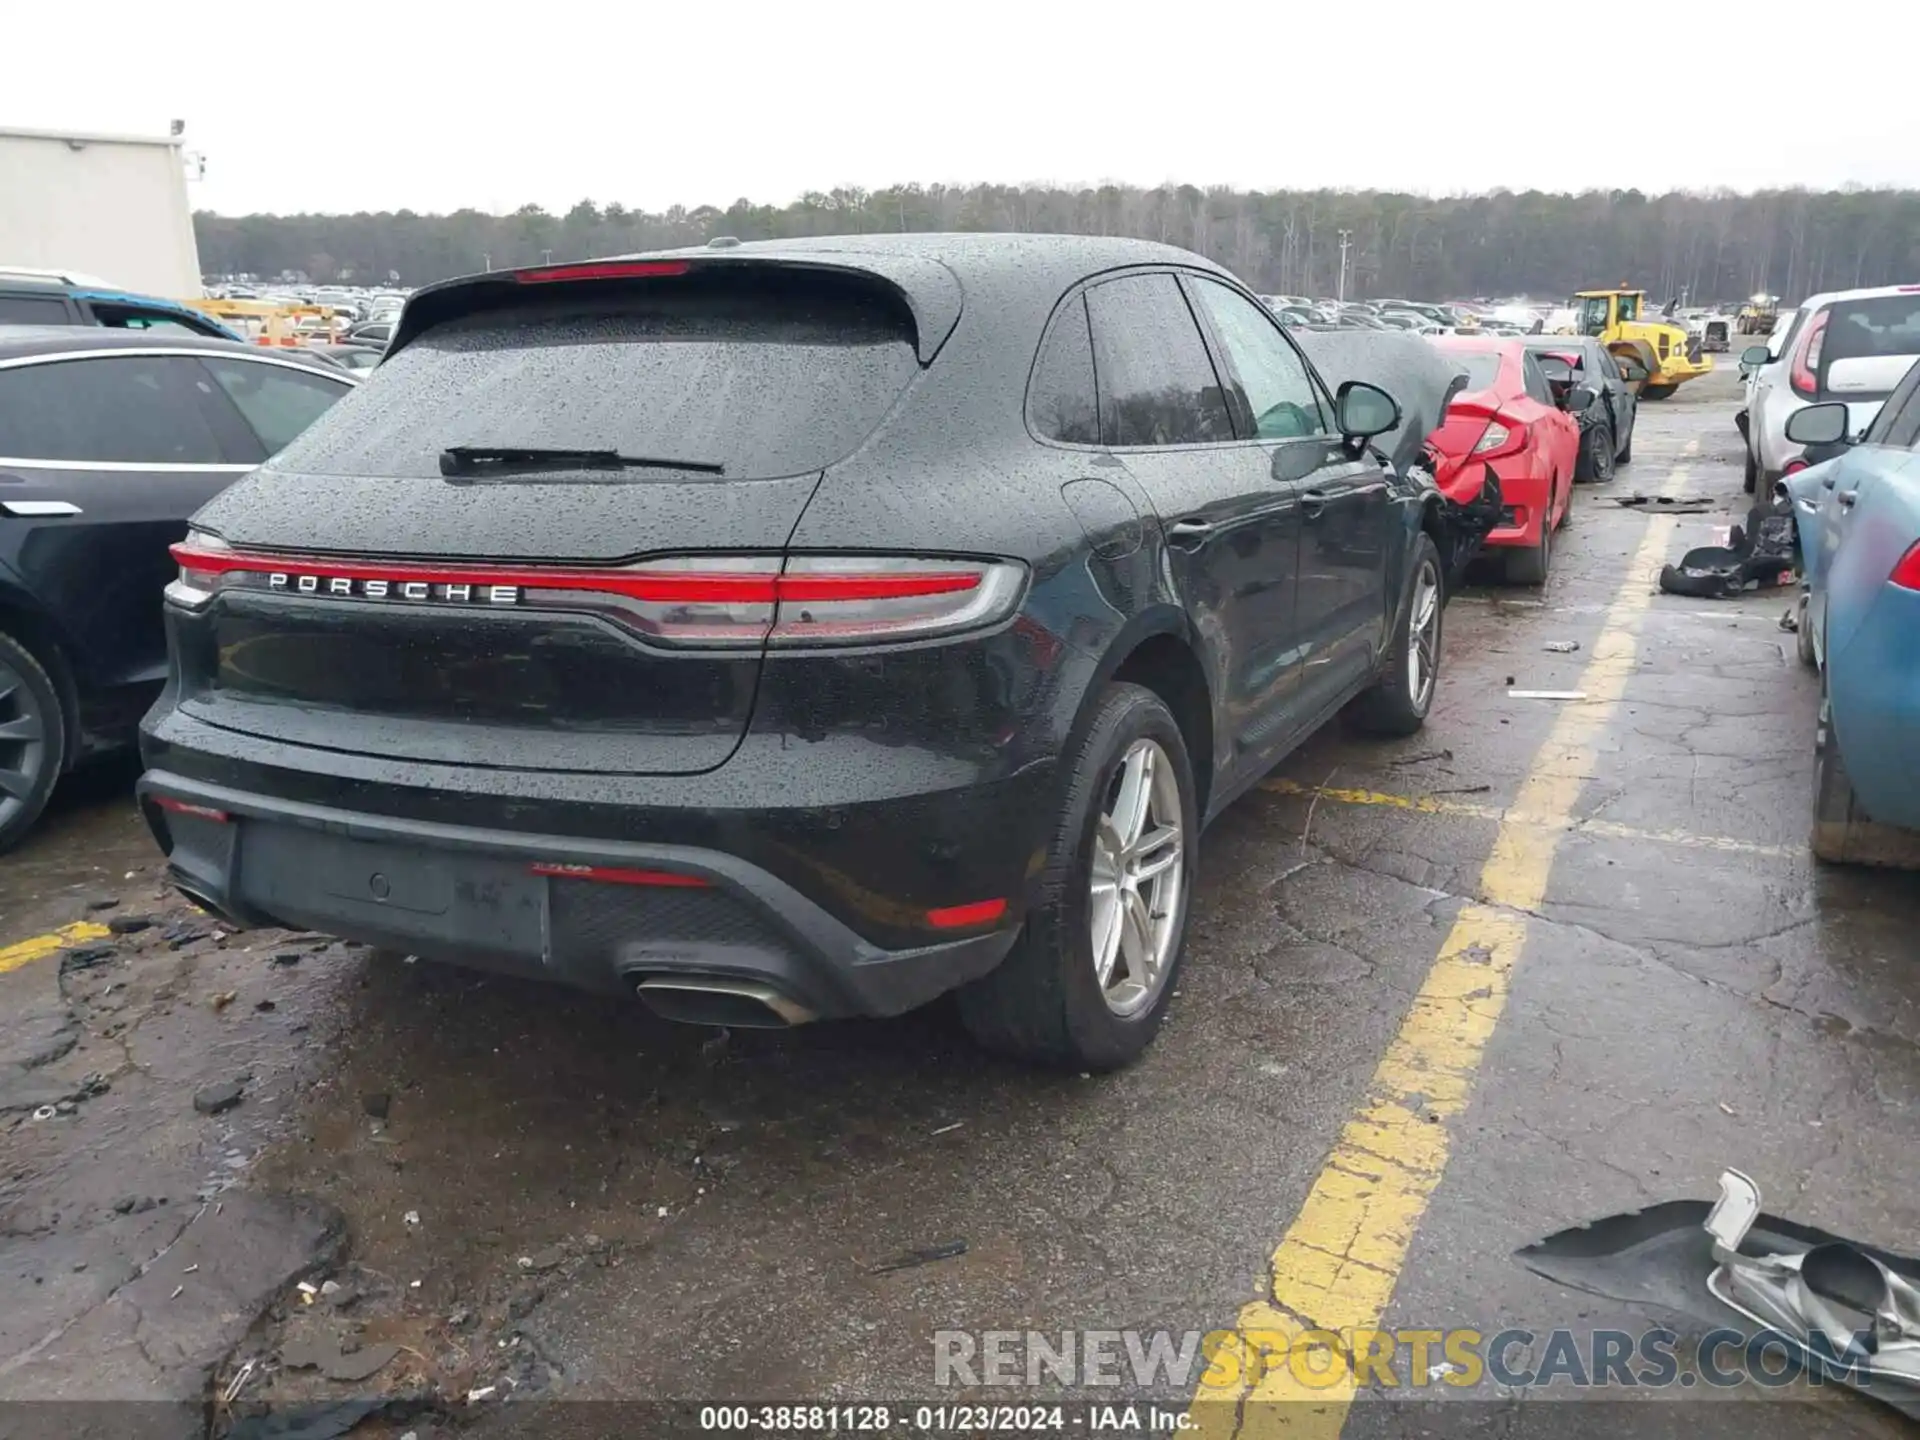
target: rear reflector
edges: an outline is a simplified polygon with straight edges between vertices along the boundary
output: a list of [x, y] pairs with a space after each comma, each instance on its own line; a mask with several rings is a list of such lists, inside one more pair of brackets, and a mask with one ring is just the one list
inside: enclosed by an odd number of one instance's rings
[[169, 796], [156, 794], [152, 798], [156, 807], [166, 812], [205, 819], [219, 823], [227, 823], [230, 818], [227, 812], [213, 807], [193, 803]]
[[558, 878], [578, 879], [606, 883], [660, 887], [705, 888], [712, 883], [703, 877], [683, 873], [630, 868], [606, 867], [550, 862], [535, 862], [529, 868], [534, 874]]
[[610, 279], [626, 279], [683, 276], [689, 272], [690, 264], [685, 261], [600, 261], [537, 267], [511, 272], [515, 283], [530, 284]]
[[966, 928], [990, 924], [1000, 919], [1006, 913], [1007, 903], [1004, 897], [926, 911], [927, 924], [936, 928]]
[[1909, 590], [1920, 591], [1920, 543], [1916, 543], [1904, 555], [1895, 567], [1889, 578], [1892, 584]]

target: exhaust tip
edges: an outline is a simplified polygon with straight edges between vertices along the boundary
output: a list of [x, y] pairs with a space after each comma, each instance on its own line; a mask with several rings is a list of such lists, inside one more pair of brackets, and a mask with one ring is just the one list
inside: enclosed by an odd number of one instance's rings
[[642, 978], [635, 987], [638, 998], [663, 1019], [684, 1023], [735, 1028], [787, 1028], [815, 1020], [816, 1014], [766, 984], [713, 977], [675, 976]]

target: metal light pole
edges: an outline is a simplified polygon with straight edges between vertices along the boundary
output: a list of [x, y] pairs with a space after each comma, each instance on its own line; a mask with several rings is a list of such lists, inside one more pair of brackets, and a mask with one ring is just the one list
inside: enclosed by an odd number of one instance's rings
[[1339, 301], [1344, 302], [1348, 263], [1348, 253], [1352, 229], [1338, 229], [1340, 260], [1337, 297]]

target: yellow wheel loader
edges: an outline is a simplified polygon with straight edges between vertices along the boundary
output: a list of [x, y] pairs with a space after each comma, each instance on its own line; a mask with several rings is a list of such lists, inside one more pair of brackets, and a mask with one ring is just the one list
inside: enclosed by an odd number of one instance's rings
[[1573, 300], [1578, 333], [1599, 339], [1620, 363], [1630, 382], [1639, 380], [1639, 398], [1657, 401], [1671, 396], [1681, 383], [1712, 372], [1712, 360], [1702, 352], [1700, 338], [1690, 337], [1684, 327], [1668, 319], [1645, 314], [1645, 291], [1622, 288], [1578, 292]]

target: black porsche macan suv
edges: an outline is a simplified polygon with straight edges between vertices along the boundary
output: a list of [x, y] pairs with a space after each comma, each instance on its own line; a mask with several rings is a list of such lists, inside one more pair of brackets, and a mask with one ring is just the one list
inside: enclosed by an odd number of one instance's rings
[[1438, 495], [1423, 475], [1397, 476], [1365, 442], [1399, 423], [1394, 400], [1359, 381], [1333, 395], [1262, 305], [1229, 275], [1187, 251], [1127, 240], [978, 234], [769, 242], [475, 276], [418, 292], [372, 378], [278, 456], [198, 513], [167, 600], [172, 676], [143, 728], [142, 806], [183, 891], [234, 920], [316, 929], [388, 949], [639, 996], [672, 1018], [736, 1025], [903, 1012], [952, 989], [975, 1036], [1002, 1050], [1085, 1069], [1126, 1063], [1158, 1029], [1179, 963], [1201, 826], [1337, 710], [1400, 734], [1422, 723], [1437, 676], [1443, 594]]

